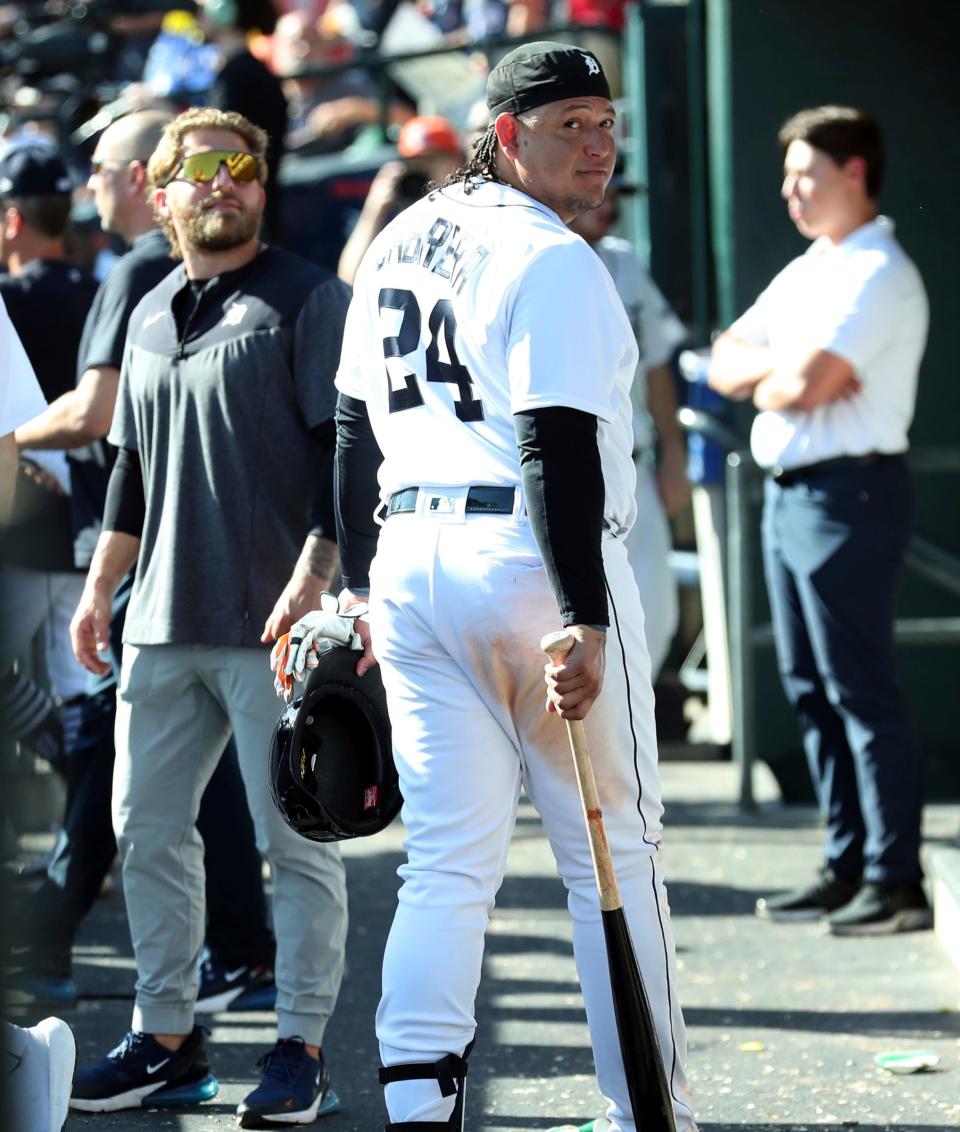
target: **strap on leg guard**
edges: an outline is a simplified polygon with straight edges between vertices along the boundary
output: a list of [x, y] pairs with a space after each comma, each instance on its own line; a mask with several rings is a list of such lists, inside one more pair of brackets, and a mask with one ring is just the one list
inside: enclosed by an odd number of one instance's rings
[[457, 1099], [448, 1121], [415, 1121], [384, 1124], [385, 1132], [458, 1132], [462, 1132], [464, 1115], [465, 1079], [467, 1072], [467, 1060], [473, 1048], [474, 1040], [466, 1048], [462, 1057], [450, 1053], [436, 1062], [407, 1063], [379, 1068], [379, 1079], [381, 1086], [400, 1081], [437, 1079], [442, 1097], [448, 1097], [456, 1094]]

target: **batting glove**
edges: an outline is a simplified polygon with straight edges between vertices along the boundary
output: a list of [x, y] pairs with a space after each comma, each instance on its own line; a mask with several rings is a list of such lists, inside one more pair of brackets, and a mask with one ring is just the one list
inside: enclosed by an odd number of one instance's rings
[[279, 696], [289, 700], [292, 696], [295, 683], [304, 681], [308, 672], [318, 666], [320, 654], [337, 645], [357, 650], [363, 649], [360, 639], [355, 630], [354, 621], [366, 613], [368, 607], [364, 604], [353, 605], [348, 613], [341, 613], [338, 600], [333, 594], [325, 593], [321, 597], [321, 609], [307, 614], [279, 638], [271, 654], [271, 667], [275, 674], [275, 687]]

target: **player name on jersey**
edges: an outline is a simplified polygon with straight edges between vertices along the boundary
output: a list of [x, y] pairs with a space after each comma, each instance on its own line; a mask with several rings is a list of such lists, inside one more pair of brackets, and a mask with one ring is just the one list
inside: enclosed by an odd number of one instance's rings
[[426, 232], [407, 232], [386, 250], [375, 265], [378, 271], [393, 262], [418, 265], [435, 274], [449, 280], [454, 293], [459, 294], [473, 270], [490, 254], [489, 249], [478, 242], [458, 225], [442, 217], [437, 217]]

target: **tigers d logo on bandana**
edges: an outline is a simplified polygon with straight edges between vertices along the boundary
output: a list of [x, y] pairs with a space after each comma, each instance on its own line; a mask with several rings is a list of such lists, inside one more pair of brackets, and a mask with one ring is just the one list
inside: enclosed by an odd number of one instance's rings
[[593, 56], [583, 53], [583, 58], [587, 67], [587, 71], [589, 75], [598, 75], [601, 73], [599, 64]]

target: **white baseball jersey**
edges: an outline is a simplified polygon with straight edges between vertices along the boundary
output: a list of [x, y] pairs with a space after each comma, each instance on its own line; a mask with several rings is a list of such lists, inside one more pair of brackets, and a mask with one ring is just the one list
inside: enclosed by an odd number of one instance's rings
[[656, 441], [656, 431], [647, 407], [647, 370], [669, 361], [672, 351], [688, 337], [686, 330], [652, 279], [629, 241], [613, 236], [604, 236], [594, 248], [611, 276], [631, 322], [640, 353], [640, 358], [632, 388], [634, 443], [637, 451], [652, 448]]
[[6, 435], [44, 411], [47, 404], [28, 357], [0, 296], [0, 357], [4, 359], [3, 375], [0, 381], [0, 435]]
[[513, 414], [554, 405], [595, 414], [606, 494], [605, 517], [612, 530], [628, 530], [635, 515], [630, 388], [638, 358], [633, 331], [610, 276], [590, 247], [567, 228], [552, 209], [507, 186], [484, 182], [466, 194], [460, 185], [437, 191], [405, 210], [375, 240], [361, 263], [347, 320], [337, 388], [364, 403], [385, 459], [379, 476], [382, 498], [408, 486], [520, 485], [520, 469]]

